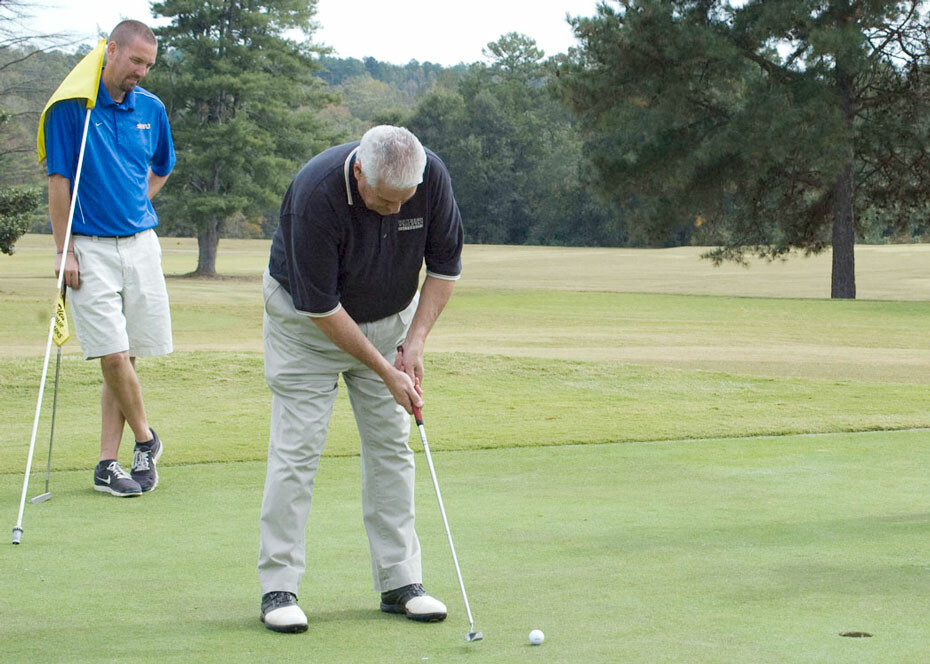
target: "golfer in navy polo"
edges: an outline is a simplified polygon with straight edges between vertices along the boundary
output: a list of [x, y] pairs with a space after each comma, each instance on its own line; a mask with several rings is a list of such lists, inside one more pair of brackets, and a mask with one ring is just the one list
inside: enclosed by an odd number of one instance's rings
[[[100, 460], [94, 471], [94, 489], [116, 496], [136, 496], [155, 488], [158, 481], [156, 466], [163, 445], [148, 423], [135, 365], [135, 357], [166, 354], [172, 351], [170, 314], [158, 240], [153, 229], [159, 222], [150, 200], [161, 189], [174, 165], [175, 153], [165, 108], [159, 99], [137, 85], [155, 62], [158, 44], [150, 28], [137, 21], [122, 21], [111, 33], [95, 106], [91, 114], [70, 245], [63, 247], [86, 113], [82, 100], [66, 100], [54, 105], [47, 116], [45, 128], [48, 175], [49, 212], [58, 251], [54, 272], [64, 269], [75, 330], [86, 359], [99, 358], [104, 379], [101, 403], [102, 419]], [[130, 474], [124, 471], [117, 458], [125, 423], [129, 424], [136, 440]]]
[[[428, 623], [446, 618], [446, 605], [426, 593], [422, 585], [421, 552], [414, 526], [414, 457], [408, 444], [411, 409], [422, 406], [423, 354], [426, 337], [448, 300], [461, 270], [462, 222], [445, 165], [406, 129], [381, 125], [366, 132], [360, 142], [332, 148], [314, 157], [298, 174], [285, 195], [263, 285], [265, 307], [264, 334], [266, 379], [273, 396], [267, 471], [260, 523], [259, 578], [262, 592], [261, 619], [270, 630], [296, 633], [307, 629], [307, 617], [297, 604], [298, 587], [305, 570], [305, 535], [315, 476], [325, 442], [340, 373], [345, 381], [361, 439], [363, 517], [369, 541], [375, 591], [381, 592], [380, 610]], [[419, 274], [425, 259], [426, 277], [418, 294]]]

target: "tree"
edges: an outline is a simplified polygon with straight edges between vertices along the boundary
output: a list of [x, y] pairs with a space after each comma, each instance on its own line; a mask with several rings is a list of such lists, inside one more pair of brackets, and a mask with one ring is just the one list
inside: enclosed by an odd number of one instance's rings
[[[15, 242], [28, 230], [30, 225], [28, 217], [38, 206], [40, 198], [34, 189], [14, 187], [0, 187], [0, 253], [13, 254]], [[0, 108], [0, 130], [8, 123], [10, 115]], [[0, 148], [0, 164], [8, 160], [10, 148]]]
[[475, 64], [453, 88], [439, 87], [421, 99], [407, 126], [445, 160], [453, 176], [458, 203], [466, 220], [466, 238], [468, 242], [514, 244], [575, 244], [616, 245], [620, 244], [619, 218], [610, 207], [597, 200], [588, 186], [579, 178], [584, 158], [570, 113], [549, 92], [550, 73], [534, 40], [522, 34], [511, 33], [488, 45], [485, 54], [491, 64]]
[[814, 253], [833, 245], [832, 297], [855, 298], [854, 245], [858, 213], [901, 220], [926, 207], [930, 194], [928, 153], [927, 39], [923, 3], [886, 0], [748, 0], [740, 4], [717, 0], [624, 0], [615, 8], [603, 2], [594, 17], [571, 20], [580, 44], [559, 65], [560, 93], [581, 118], [601, 189], [628, 209], [634, 232], [658, 244], [710, 240], [722, 246], [708, 255], [715, 260], [742, 260], [747, 251], [774, 259], [796, 249]]
[[[167, 186], [155, 201], [169, 228], [173, 217], [196, 229], [199, 253], [195, 275], [214, 275], [218, 243], [226, 221], [239, 215], [256, 216], [276, 207], [299, 165], [331, 142], [316, 112], [331, 100], [323, 82], [312, 74], [319, 67], [313, 55], [322, 51], [309, 41], [315, 27], [316, 0], [166, 0], [152, 4], [154, 15], [172, 18], [171, 25], [156, 30], [162, 50], [161, 59], [145, 83], [166, 103], [179, 161]], [[284, 36], [298, 31], [306, 35], [306, 41], [298, 42]]]
[[15, 243], [31, 226], [30, 216], [38, 209], [41, 199], [33, 179], [40, 175], [34, 159], [30, 159], [25, 155], [35, 155], [36, 124], [44, 103], [57, 84], [58, 74], [64, 75], [69, 68], [61, 70], [48, 64], [59, 64], [63, 58], [41, 58], [47, 51], [57, 46], [65, 45], [67, 41], [57, 34], [35, 34], [26, 29], [26, 21], [30, 17], [31, 3], [23, 0], [0, 0], [0, 97], [3, 101], [0, 110], [0, 252], [12, 254]]
[[36, 190], [24, 188], [8, 188], [0, 190], [0, 252], [12, 255], [15, 242], [30, 228], [29, 214], [37, 208], [40, 202], [40, 195]]

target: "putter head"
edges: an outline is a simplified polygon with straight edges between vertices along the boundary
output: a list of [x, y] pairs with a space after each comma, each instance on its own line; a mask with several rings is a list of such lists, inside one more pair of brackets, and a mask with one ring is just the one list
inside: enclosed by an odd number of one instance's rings
[[468, 642], [478, 641], [483, 639], [483, 634], [480, 632], [469, 632], [464, 639]]
[[52, 496], [51, 492], [47, 492], [34, 497], [28, 501], [32, 504], [37, 503], [44, 502], [50, 499]]

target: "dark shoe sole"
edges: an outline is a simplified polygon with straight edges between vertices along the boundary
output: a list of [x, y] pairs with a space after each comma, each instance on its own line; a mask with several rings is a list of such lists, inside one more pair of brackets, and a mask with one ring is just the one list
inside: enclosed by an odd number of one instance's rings
[[260, 619], [267, 629], [281, 633], [301, 633], [307, 631], [309, 625], [305, 624], [274, 626], [264, 622], [264, 615], [260, 615]]
[[420, 614], [412, 614], [407, 612], [406, 608], [402, 605], [393, 605], [381, 603], [380, 608], [382, 612], [388, 613], [405, 615], [408, 619], [420, 622], [441, 622], [448, 616], [444, 613]]
[[141, 491], [137, 492], [119, 492], [115, 490], [108, 486], [102, 485], [94, 485], [94, 489], [99, 492], [105, 492], [110, 494], [116, 497], [135, 497], [141, 495]]
[[430, 614], [416, 615], [407, 613], [406, 617], [411, 620], [419, 622], [431, 623], [436, 622], [443, 622], [446, 618], [446, 614]]

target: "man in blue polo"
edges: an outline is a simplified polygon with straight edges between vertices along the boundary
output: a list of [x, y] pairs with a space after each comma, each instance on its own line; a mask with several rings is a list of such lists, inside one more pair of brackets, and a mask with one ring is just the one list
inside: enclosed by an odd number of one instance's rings
[[[400, 127], [380, 126], [367, 131], [360, 142], [334, 147], [314, 157], [298, 174], [285, 195], [263, 285], [265, 306], [264, 331], [266, 379], [273, 395], [267, 472], [260, 522], [259, 578], [262, 592], [261, 619], [270, 630], [298, 633], [307, 629], [307, 618], [297, 603], [298, 586], [305, 571], [305, 533], [315, 478], [341, 373], [346, 384], [361, 439], [363, 517], [369, 541], [375, 591], [381, 592], [380, 610], [428, 623], [446, 618], [446, 605], [427, 594], [422, 585], [421, 552], [414, 526], [414, 459], [409, 444], [409, 412], [422, 405], [423, 355], [426, 337], [448, 300], [461, 270], [463, 231], [448, 172], [436, 154], [425, 150], [413, 134]], [[419, 274], [425, 259], [426, 277], [418, 294]]]
[[[47, 116], [45, 130], [47, 156], [49, 212], [58, 251], [54, 272], [64, 269], [74, 325], [86, 359], [100, 358], [102, 373], [100, 460], [94, 471], [94, 488], [118, 497], [136, 496], [155, 488], [159, 478], [155, 467], [164, 446], [147, 421], [140, 383], [135, 370], [135, 357], [166, 354], [172, 351], [170, 314], [158, 240], [153, 229], [158, 221], [150, 200], [163, 186], [176, 161], [166, 110], [158, 98], [138, 86], [156, 60], [157, 42], [149, 27], [132, 20], [119, 23], [110, 35], [96, 103], [91, 114], [69, 247], [64, 244], [86, 113], [82, 100], [66, 100], [55, 105]], [[129, 424], [136, 440], [130, 474], [124, 471], [117, 458], [125, 423]]]

